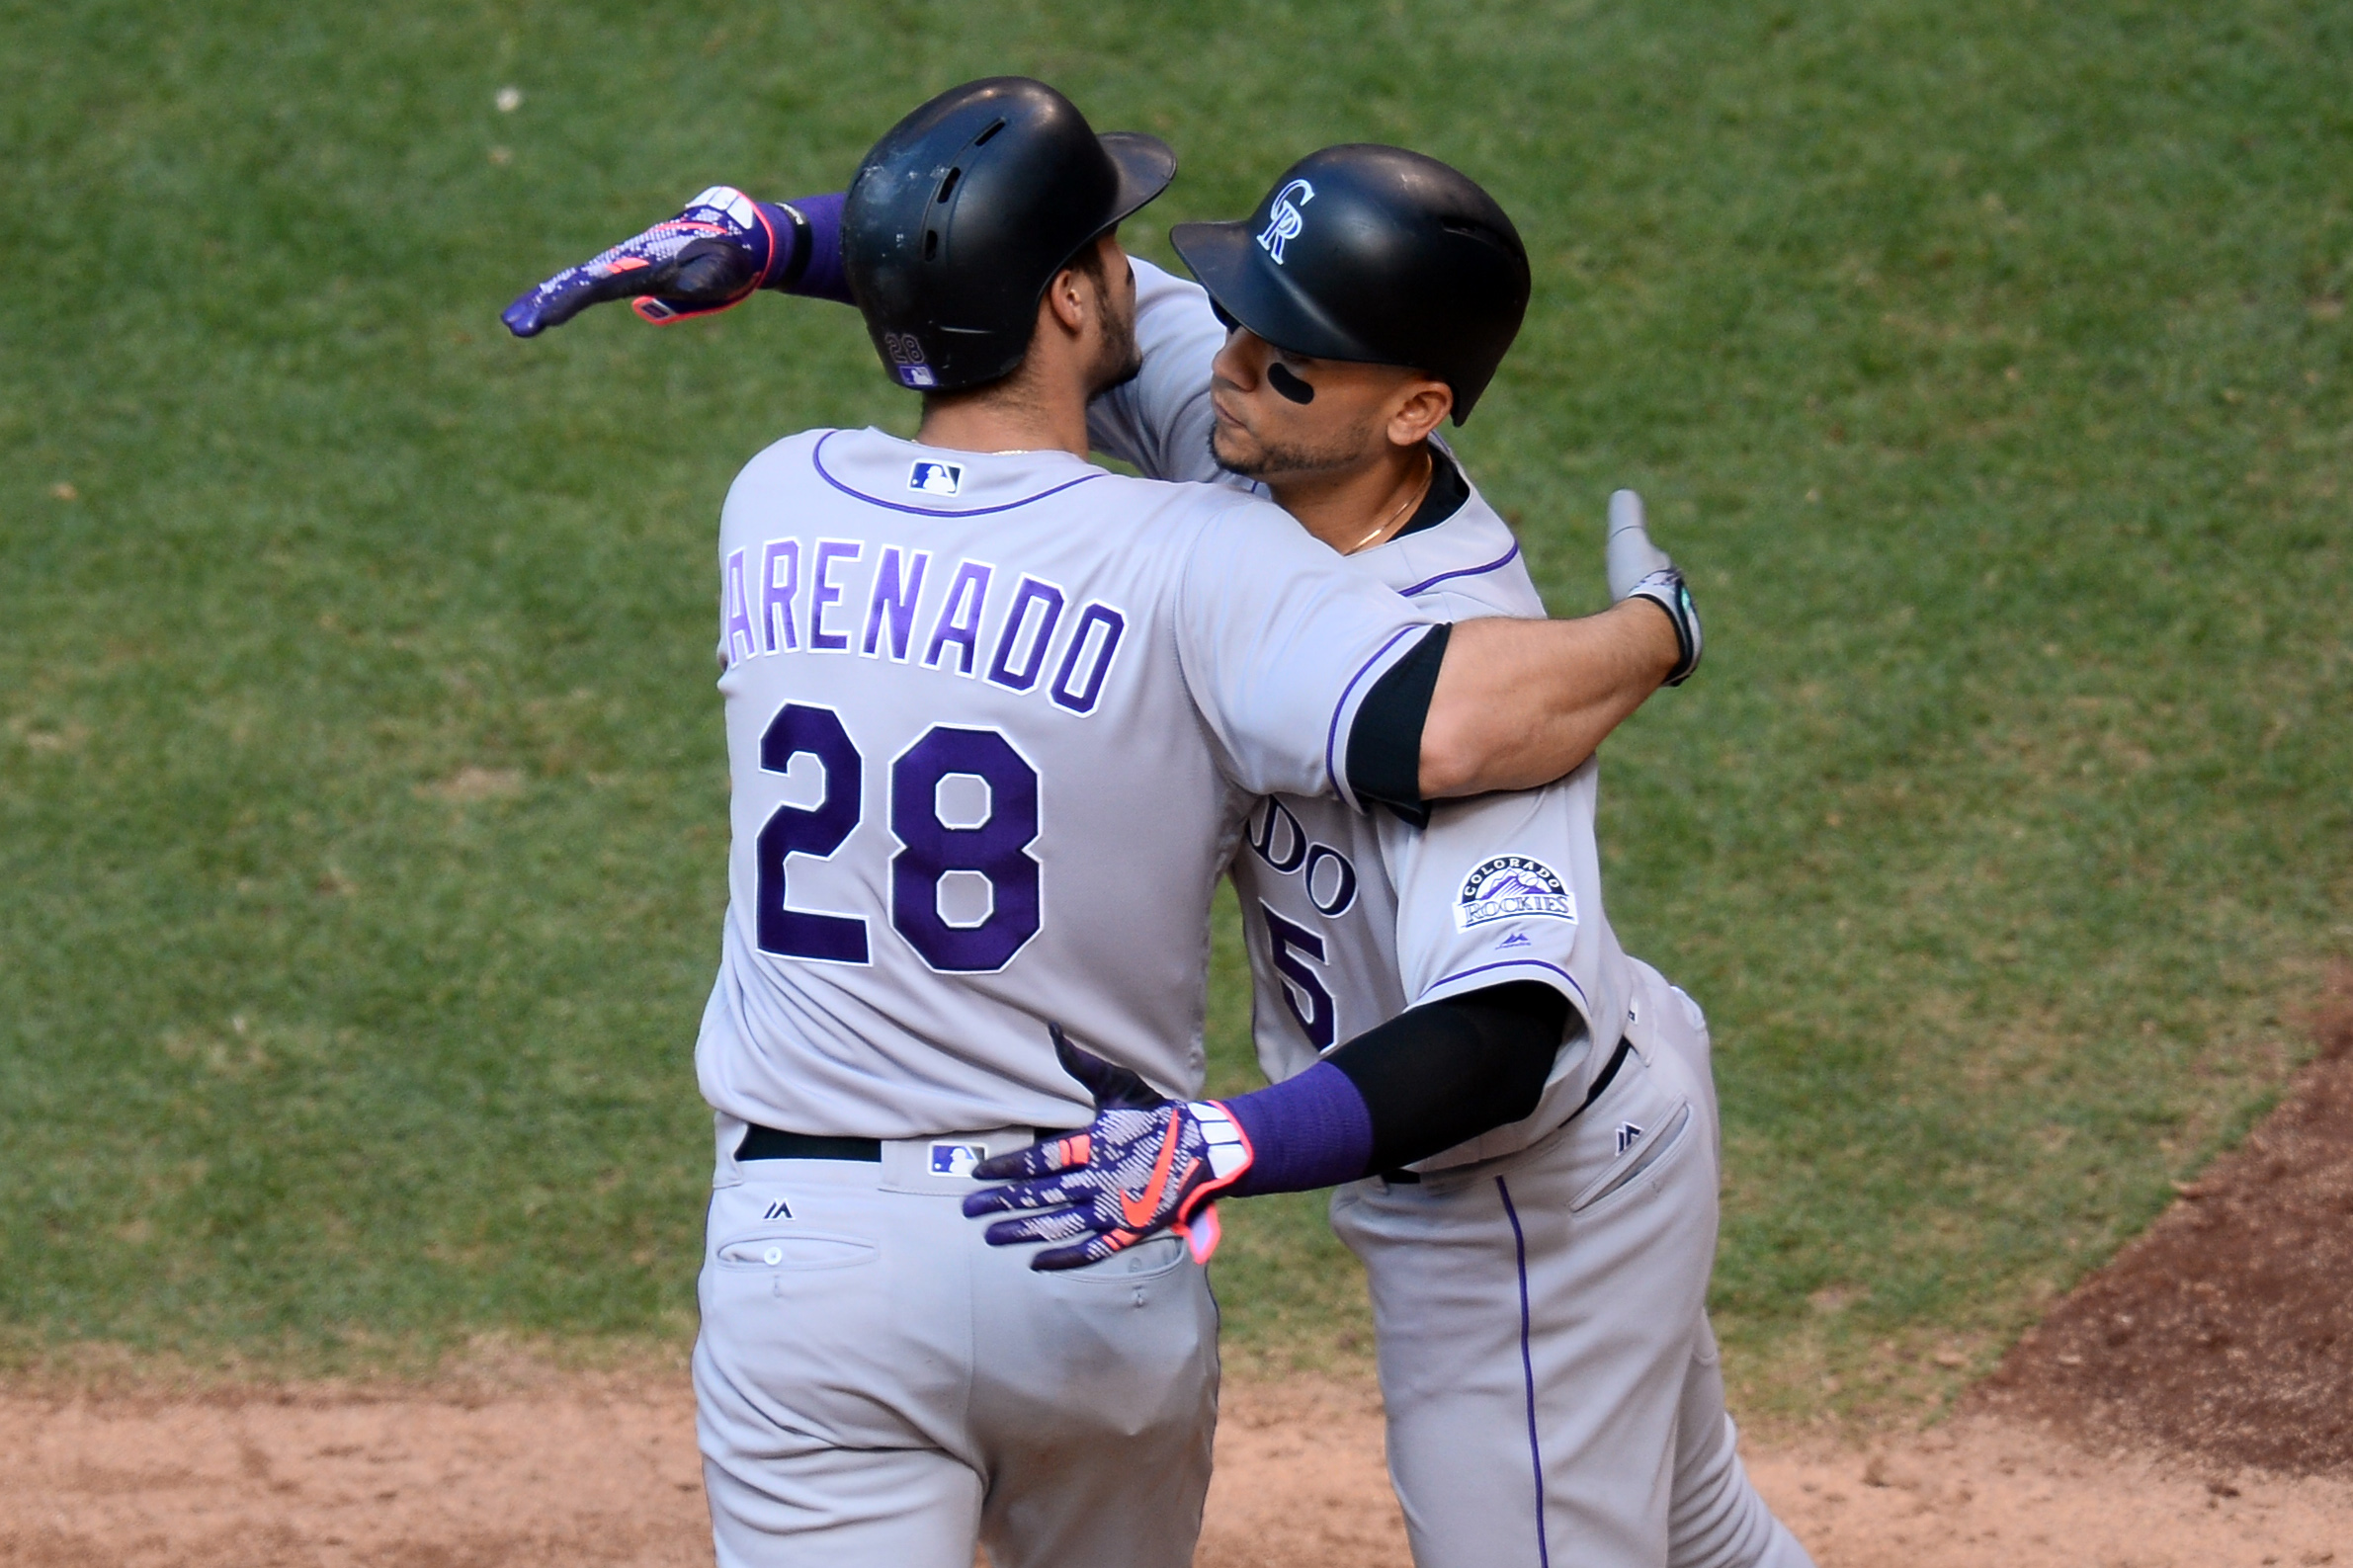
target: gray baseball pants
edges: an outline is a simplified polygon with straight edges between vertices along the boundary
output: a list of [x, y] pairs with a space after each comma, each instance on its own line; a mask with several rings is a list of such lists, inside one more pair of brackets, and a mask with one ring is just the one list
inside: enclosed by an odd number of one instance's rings
[[703, 1322], [692, 1364], [718, 1568], [971, 1568], [978, 1540], [999, 1568], [1184, 1568], [1192, 1561], [1210, 1470], [1217, 1388], [1216, 1312], [1204, 1275], [1177, 1238], [1161, 1237], [1093, 1267], [1050, 1275], [1029, 1270], [1030, 1248], [992, 1249], [959, 1205], [973, 1185], [967, 1176], [931, 1174], [932, 1144], [984, 1145], [990, 1155], [1030, 1144], [1033, 1132], [1022, 1128], [882, 1145], [883, 1162], [720, 1159], [699, 1290]]
[[1765, 1507], [1741, 1469], [1704, 1302], [1718, 1231], [1718, 1160], [1712, 1087], [1692, 1065], [1706, 1062], [1705, 1024], [1697, 1009], [1659, 980], [1642, 988], [1636, 1047], [1602, 1097], [1559, 1131], [1515, 1154], [1400, 1184], [1370, 1178], [1334, 1195], [1333, 1226], [1368, 1269], [1387, 1425], [1388, 1463], [1418, 1568], [1810, 1568], [1807, 1552]]

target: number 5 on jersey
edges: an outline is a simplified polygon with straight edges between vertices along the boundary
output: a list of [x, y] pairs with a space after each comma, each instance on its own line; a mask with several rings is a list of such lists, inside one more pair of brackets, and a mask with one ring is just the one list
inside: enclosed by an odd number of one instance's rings
[[[934, 725], [890, 765], [888, 822], [901, 848], [889, 865], [891, 926], [935, 971], [985, 972], [1003, 968], [1041, 927], [1041, 866], [1027, 851], [1040, 832], [1038, 774], [1003, 735], [994, 730]], [[769, 773], [788, 774], [798, 756], [815, 757], [821, 774], [820, 797], [813, 806], [779, 805], [756, 838], [757, 943], [762, 950], [782, 956], [864, 964], [872, 958], [865, 919], [796, 910], [788, 904], [787, 867], [792, 855], [831, 859], [859, 826], [864, 808], [864, 759], [833, 709], [790, 702], [778, 712], [761, 739], [761, 767]], [[940, 885], [950, 872], [975, 873], [987, 883], [989, 910], [978, 923], [953, 924], [939, 913]], [[977, 779], [986, 788], [987, 813], [976, 823], [953, 825], [942, 818], [941, 782], [960, 776]]]

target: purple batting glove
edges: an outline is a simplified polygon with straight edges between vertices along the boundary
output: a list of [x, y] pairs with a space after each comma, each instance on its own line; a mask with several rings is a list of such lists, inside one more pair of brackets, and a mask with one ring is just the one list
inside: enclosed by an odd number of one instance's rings
[[502, 312], [501, 320], [516, 337], [527, 338], [565, 322], [592, 304], [629, 297], [640, 318], [659, 324], [730, 308], [761, 287], [778, 261], [792, 259], [797, 235], [779, 230], [783, 209], [764, 206], [731, 187], [714, 186], [694, 198], [680, 213], [577, 266], [566, 269], [520, 296]]
[[973, 1171], [975, 1179], [1007, 1183], [966, 1197], [963, 1209], [969, 1218], [1016, 1211], [1021, 1217], [991, 1223], [984, 1236], [991, 1246], [1059, 1242], [1031, 1260], [1034, 1271], [1063, 1270], [1101, 1261], [1165, 1229], [1184, 1237], [1197, 1262], [1207, 1263], [1220, 1236], [1213, 1200], [1246, 1174], [1254, 1158], [1248, 1137], [1223, 1105], [1213, 1101], [1178, 1103], [1155, 1094], [1140, 1078], [1069, 1043], [1057, 1025], [1049, 1027], [1063, 1066], [1095, 1096], [1098, 1114], [1088, 1127], [984, 1162]]

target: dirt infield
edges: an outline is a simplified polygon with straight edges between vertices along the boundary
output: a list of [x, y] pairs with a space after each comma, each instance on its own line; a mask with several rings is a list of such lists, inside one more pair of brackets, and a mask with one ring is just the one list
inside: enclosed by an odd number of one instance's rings
[[[144, 1393], [0, 1396], [0, 1563], [40, 1568], [516, 1568], [621, 1564], [673, 1568], [711, 1562], [688, 1397], [682, 1378], [549, 1376], [533, 1383], [379, 1392], [316, 1389], [219, 1391], [181, 1401]], [[2088, 1565], [2353, 1565], [2353, 1479], [2214, 1474], [2143, 1458], [2096, 1457], [2046, 1433], [1983, 1416], [1867, 1450], [1825, 1444], [1751, 1452], [1758, 1485], [1827, 1568], [2084, 1568]], [[1351, 1383], [1298, 1380], [1229, 1387], [1201, 1568], [1408, 1568], [1400, 1524], [1382, 1469], [1379, 1410], [1371, 1390]]]
[[2353, 1469], [2353, 973], [2340, 973], [2315, 1022], [2320, 1055], [2298, 1076], [2283, 1102], [2237, 1149], [2216, 1161], [2153, 1225], [2024, 1338], [1972, 1402], [1990, 1412], [2046, 1418], [2088, 1442], [2153, 1445], [2225, 1465], [2250, 1464], [2297, 1475]]

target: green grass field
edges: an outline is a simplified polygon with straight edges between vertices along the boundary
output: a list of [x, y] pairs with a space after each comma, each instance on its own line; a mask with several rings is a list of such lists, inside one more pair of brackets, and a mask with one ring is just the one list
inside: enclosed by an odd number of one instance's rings
[[[2181, 8], [2119, 0], [1832, 0], [1827, 4], [936, 4], [734, 9], [692, 22], [618, 5], [0, 4], [0, 1338], [19, 1362], [99, 1341], [188, 1362], [419, 1366], [484, 1333], [578, 1347], [686, 1337], [709, 1133], [689, 1063], [721, 907], [725, 779], [710, 664], [713, 526], [733, 469], [770, 439], [813, 424], [913, 422], [846, 311], [780, 299], [658, 333], [613, 310], [519, 346], [495, 313], [520, 289], [724, 179], [773, 196], [834, 188], [903, 108], [964, 77], [1017, 69], [1056, 80], [1103, 125], [1165, 133], [1185, 168], [1128, 237], [1162, 261], [1169, 222], [1240, 213], [1291, 157], [1331, 140], [1400, 140], [1459, 162], [1511, 207], [1537, 259], [1537, 307], [1463, 447], [1562, 612], [1596, 606], [1603, 497], [1638, 484], [1709, 614], [1710, 665], [1611, 743], [1604, 819], [1619, 931], [1709, 1005], [1719, 1045], [1729, 1178], [1716, 1304], [1749, 1409], [1890, 1415], [1949, 1392], [2259, 1110], [2302, 1048], [2297, 1011], [2353, 943], [2353, 13], [2310, 2]], [[1281, 1362], [1362, 1354], [1359, 1286], [1308, 1198], [1237, 1204], [1219, 1282], [1235, 1349]], [[1249, 1082], [1231, 930], [1215, 990], [1220, 1089]]]

